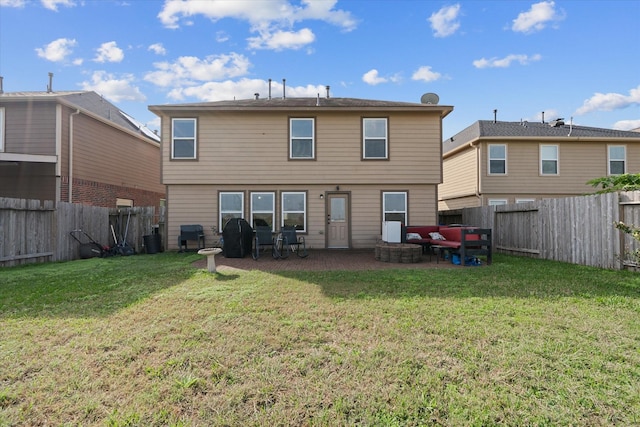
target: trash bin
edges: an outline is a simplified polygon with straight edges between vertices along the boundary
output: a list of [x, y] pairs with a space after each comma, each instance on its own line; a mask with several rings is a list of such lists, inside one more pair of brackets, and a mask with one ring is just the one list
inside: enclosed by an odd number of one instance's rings
[[153, 254], [157, 253], [161, 251], [161, 238], [160, 234], [152, 234], [150, 235], [144, 235], [143, 238], [147, 254]]

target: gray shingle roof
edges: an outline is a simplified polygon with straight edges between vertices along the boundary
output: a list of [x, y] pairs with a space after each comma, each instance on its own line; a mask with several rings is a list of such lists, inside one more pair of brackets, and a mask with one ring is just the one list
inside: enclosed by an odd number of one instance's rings
[[152, 111], [156, 110], [160, 111], [164, 110], [179, 109], [183, 110], [216, 109], [232, 110], [236, 109], [240, 110], [245, 109], [252, 110], [271, 109], [322, 108], [322, 107], [333, 108], [427, 108], [438, 110], [451, 110], [453, 107], [440, 105], [416, 103], [350, 98], [328, 98], [324, 97], [302, 98], [285, 98], [279, 97], [277, 98], [268, 98], [250, 99], [178, 104], [153, 105], [149, 107]]
[[528, 122], [510, 122], [483, 120], [474, 123], [452, 137], [443, 141], [443, 152], [446, 153], [456, 148], [475, 140], [483, 138], [535, 138], [542, 139], [546, 138], [556, 140], [569, 137], [580, 138], [600, 138], [604, 139], [615, 138], [634, 138], [640, 143], [640, 133], [631, 131], [625, 131], [610, 129], [571, 125], [565, 122], [554, 126], [555, 121], [550, 123]]
[[133, 132], [140, 133], [153, 140], [160, 141], [159, 137], [143, 131], [140, 127], [140, 123], [128, 119], [126, 115], [121, 114], [121, 110], [94, 91], [57, 91], [55, 92], [35, 91], [33, 92], [12, 92], [0, 94], [0, 100], [5, 99], [12, 99], [27, 98], [45, 100], [49, 98], [59, 100], [83, 110], [87, 111]]

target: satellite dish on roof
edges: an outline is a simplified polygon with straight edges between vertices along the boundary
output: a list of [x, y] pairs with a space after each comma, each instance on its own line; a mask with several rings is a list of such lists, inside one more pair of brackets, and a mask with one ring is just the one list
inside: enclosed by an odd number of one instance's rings
[[424, 104], [438, 104], [439, 100], [439, 96], [437, 94], [433, 93], [426, 93], [421, 96], [421, 103]]

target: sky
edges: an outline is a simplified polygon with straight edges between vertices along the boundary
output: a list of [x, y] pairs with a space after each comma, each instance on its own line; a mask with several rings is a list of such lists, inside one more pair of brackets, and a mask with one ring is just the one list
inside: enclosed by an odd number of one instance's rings
[[160, 121], [147, 107], [153, 105], [254, 98], [255, 92], [267, 98], [270, 78], [273, 97], [282, 97], [284, 83], [287, 97], [325, 97], [328, 84], [331, 96], [419, 103], [423, 93], [437, 93], [440, 104], [455, 107], [443, 121], [443, 139], [450, 137], [478, 120], [533, 121], [564, 119], [578, 125], [628, 130], [640, 127], [640, 0], [451, 1], [411, 0], [0, 0], [0, 74], [5, 92], [47, 90], [49, 72], [53, 73], [53, 91], [93, 90], [153, 130], [159, 130]]

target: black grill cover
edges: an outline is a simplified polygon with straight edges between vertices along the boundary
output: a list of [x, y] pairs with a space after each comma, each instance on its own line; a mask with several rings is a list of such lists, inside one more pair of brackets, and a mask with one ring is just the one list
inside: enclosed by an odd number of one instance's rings
[[251, 253], [253, 238], [253, 230], [246, 220], [239, 218], [233, 218], [228, 221], [223, 230], [223, 255], [228, 258], [242, 258]]

